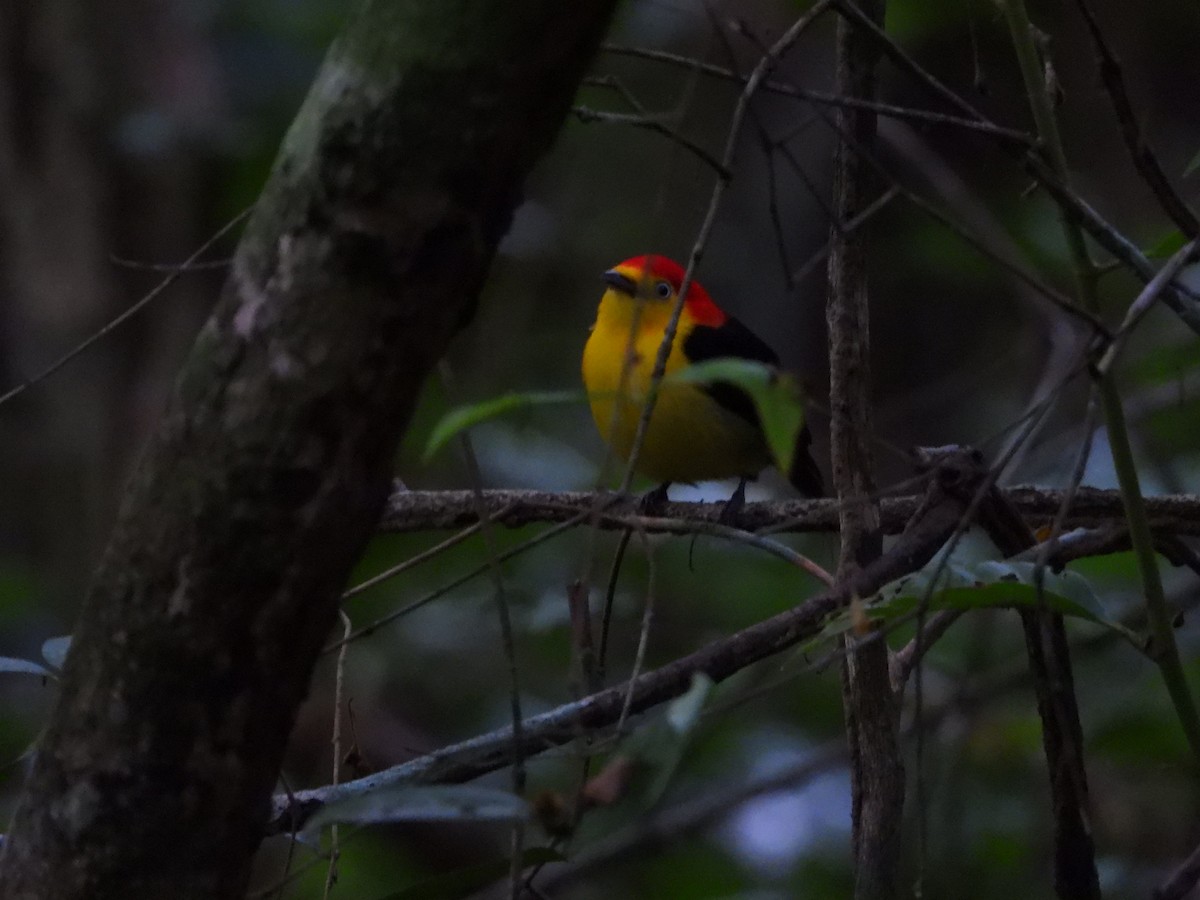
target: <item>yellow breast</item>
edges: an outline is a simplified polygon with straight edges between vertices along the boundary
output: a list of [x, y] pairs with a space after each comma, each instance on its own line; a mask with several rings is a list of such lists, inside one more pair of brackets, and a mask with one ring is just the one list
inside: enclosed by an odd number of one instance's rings
[[[755, 475], [771, 461], [758, 428], [716, 402], [700, 386], [668, 382], [662, 385], [637, 463], [637, 471], [659, 482], [688, 482]], [[621, 384], [622, 369], [635, 320], [633, 299], [610, 289], [602, 299], [596, 321], [584, 351], [582, 373], [594, 419], [601, 434], [622, 460], [628, 460], [670, 311], [665, 304], [646, 304], [637, 318], [633, 354], [623, 391]], [[667, 375], [689, 365], [682, 348], [688, 324], [684, 321], [667, 360]]]

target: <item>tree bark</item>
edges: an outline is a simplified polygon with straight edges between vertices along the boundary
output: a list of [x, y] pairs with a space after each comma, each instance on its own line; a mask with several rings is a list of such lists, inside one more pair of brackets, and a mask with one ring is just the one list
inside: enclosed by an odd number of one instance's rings
[[[1098, 900], [1101, 896], [1091, 825], [1092, 817], [1083, 747], [1083, 735], [1064, 617], [1047, 609], [1021, 609], [1020, 614], [1042, 730], [1043, 748], [1047, 763], [1051, 794], [1051, 809], [1054, 825], [1054, 891], [1063, 900]], [[994, 486], [977, 514], [982, 526], [1005, 557], [1016, 556], [1037, 544], [1035, 536], [1017, 510]]]
[[454, 332], [469, 318], [496, 244], [507, 226], [525, 175], [553, 138], [611, 13], [615, 0], [509, 5], [491, 0], [368, 0], [334, 44], [286, 141], [237, 252], [230, 278], [177, 381], [170, 404], [126, 495], [107, 551], [86, 600], [55, 709], [36, 756], [0, 861], [0, 894], [6, 898], [212, 898], [240, 896], [260, 837], [283, 750], [318, 651], [335, 618], [342, 584], [377, 522], [388, 490], [391, 462], [424, 378]]
[[[834, 118], [840, 132], [835, 154], [833, 198], [835, 221], [832, 229], [827, 310], [830, 353], [831, 448], [834, 482], [840, 506], [840, 550], [838, 578], [841, 583], [881, 555], [882, 535], [873, 472], [868, 291], [870, 240], [868, 226], [848, 232], [842, 228], [878, 198], [880, 182], [865, 155], [873, 150], [876, 127], [875, 113], [867, 110], [838, 108]], [[898, 737], [898, 705], [891, 691], [886, 641], [874, 640], [858, 645], [855, 636], [849, 634], [843, 677], [843, 695], [851, 760], [855, 897], [862, 900], [896, 897], [904, 791], [904, 772]], [[837, 93], [873, 101], [875, 93], [875, 67], [880, 55], [876, 41], [853, 24], [841, 18], [837, 38]], [[882, 27], [886, 0], [863, 2], [862, 11]]]

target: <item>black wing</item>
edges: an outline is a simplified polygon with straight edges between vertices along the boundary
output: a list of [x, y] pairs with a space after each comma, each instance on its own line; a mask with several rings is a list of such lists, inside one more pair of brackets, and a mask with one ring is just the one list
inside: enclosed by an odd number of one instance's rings
[[811, 453], [812, 435], [806, 423], [801, 429], [787, 476], [792, 485], [805, 496], [811, 498], [819, 498], [825, 496], [824, 486], [821, 474]]
[[[683, 343], [683, 351], [691, 362], [700, 362], [712, 359], [729, 357], [747, 359], [773, 366], [779, 366], [779, 358], [772, 348], [738, 320], [731, 317], [720, 327], [695, 326]], [[738, 387], [727, 382], [715, 382], [705, 386], [704, 390], [722, 406], [759, 428], [759, 419], [751, 397]]]
[[[730, 318], [720, 327], [696, 326], [684, 341], [683, 348], [686, 355], [693, 362], [726, 357], [749, 359], [773, 366], [779, 366], [779, 358], [772, 348], [738, 320]], [[787, 476], [794, 486], [807, 497], [820, 497], [825, 495], [820, 471], [810, 453], [811, 434], [806, 423], [801, 430]], [[752, 399], [743, 390], [727, 382], [714, 382], [703, 389], [719, 404], [760, 429], [761, 424]]]

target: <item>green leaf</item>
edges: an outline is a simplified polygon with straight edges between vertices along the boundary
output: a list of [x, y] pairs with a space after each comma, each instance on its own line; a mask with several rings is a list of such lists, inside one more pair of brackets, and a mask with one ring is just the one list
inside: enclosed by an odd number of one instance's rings
[[691, 685], [686, 693], [678, 697], [669, 704], [666, 715], [666, 721], [677, 734], [685, 737], [692, 731], [709, 697], [714, 686], [712, 679], [703, 672], [697, 672], [693, 676]]
[[702, 713], [714, 689], [714, 682], [705, 673], [695, 673], [688, 691], [673, 701], [668, 707], [663, 718], [636, 732], [630, 739], [624, 750], [643, 764], [649, 777], [642, 788], [637, 790], [641, 807], [648, 810], [663, 796], [682, 762]]
[[1178, 230], [1172, 230], [1163, 235], [1153, 244], [1143, 251], [1148, 258], [1155, 259], [1161, 259], [1171, 257], [1185, 245], [1187, 238]]
[[[384, 900], [455, 900], [475, 893], [507, 875], [512, 868], [509, 859], [499, 859], [437, 875], [379, 899]], [[566, 861], [562, 855], [549, 847], [532, 847], [524, 850], [521, 857], [522, 868]]]
[[426, 463], [454, 437], [464, 430], [481, 423], [515, 411], [539, 406], [577, 403], [586, 400], [586, 394], [576, 391], [540, 392], [510, 393], [473, 404], [457, 407], [446, 413], [435, 426], [423, 450], [422, 461]]
[[[1069, 571], [1057, 574], [1046, 569], [1043, 580], [1044, 588], [1041, 600], [1034, 580], [1036, 566], [1033, 562], [988, 560], [969, 567], [951, 564], [945, 567], [931, 594], [928, 583], [938, 568], [934, 562], [918, 572], [885, 586], [866, 609], [871, 618], [887, 623], [914, 614], [928, 595], [927, 611], [953, 610], [963, 612], [993, 608], [1036, 609], [1042, 603], [1053, 612], [1110, 628], [1137, 646], [1143, 643], [1140, 637], [1128, 627], [1109, 617], [1086, 579], [1077, 573]], [[851, 616], [845, 611], [829, 622], [817, 640], [848, 631], [851, 626]]]
[[702, 383], [725, 382], [742, 389], [754, 402], [771, 453], [777, 467], [784, 472], [788, 472], [804, 420], [803, 394], [795, 377], [758, 362], [733, 358], [723, 358], [693, 364], [671, 375], [668, 380], [689, 383]]
[[310, 834], [324, 826], [335, 823], [375, 824], [405, 821], [487, 821], [508, 822], [523, 821], [529, 818], [529, 807], [523, 799], [507, 791], [469, 785], [444, 785], [434, 786], [388, 785], [327, 804], [310, 818], [304, 830]]
[[1198, 169], [1200, 169], [1200, 150], [1197, 153], [1186, 166], [1183, 172], [1183, 177], [1187, 177], [1194, 173]]

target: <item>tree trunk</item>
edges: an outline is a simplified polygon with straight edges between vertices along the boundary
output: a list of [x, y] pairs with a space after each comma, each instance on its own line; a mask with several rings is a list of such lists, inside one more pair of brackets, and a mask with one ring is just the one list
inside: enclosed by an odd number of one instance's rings
[[[831, 451], [835, 489], [839, 500], [840, 548], [838, 579], [843, 582], [882, 553], [882, 532], [873, 471], [868, 291], [869, 279], [870, 229], [866, 226], [847, 234], [843, 228], [879, 197], [879, 179], [866, 155], [872, 152], [877, 126], [874, 111], [838, 108], [833, 118], [841, 132], [835, 153], [833, 198], [836, 220], [832, 228], [827, 308], [830, 354]], [[880, 639], [858, 643], [858, 636], [847, 635], [843, 695], [852, 772], [852, 817], [856, 900], [886, 900], [897, 895], [904, 796], [904, 769], [899, 747], [898, 702], [890, 687], [887, 643]], [[877, 42], [859, 27], [843, 19], [838, 22], [837, 83], [840, 95], [875, 99], [875, 67], [880, 54]], [[864, 12], [882, 26], [886, 0], [872, 0], [861, 5]]]
[[230, 278], [178, 379], [169, 407], [128, 490], [106, 554], [84, 605], [55, 711], [34, 763], [0, 861], [0, 895], [9, 898], [211, 898], [240, 896], [261, 832], [285, 743], [350, 568], [374, 529], [388, 489], [391, 461], [426, 374], [454, 332], [469, 318], [496, 244], [508, 225], [524, 176], [555, 135], [615, 2], [505, 4], [490, 0], [368, 0], [335, 44], [290, 132], [237, 252]]

